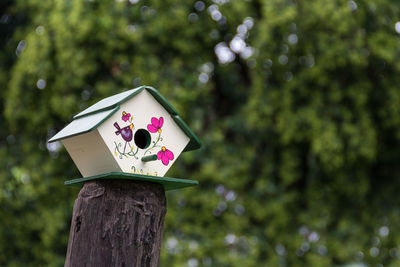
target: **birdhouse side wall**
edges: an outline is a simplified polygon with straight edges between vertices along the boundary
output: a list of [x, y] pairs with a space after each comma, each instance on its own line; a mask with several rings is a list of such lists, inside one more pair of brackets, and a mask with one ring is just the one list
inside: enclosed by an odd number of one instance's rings
[[99, 133], [98, 130], [93, 130], [91, 132], [73, 137], [62, 140], [62, 142], [75, 164], [79, 170], [83, 177], [87, 177], [104, 173], [116, 171], [121, 171], [120, 167], [114, 159]]
[[[123, 171], [123, 172], [134, 173], [157, 176], [164, 176], [165, 174], [182, 152], [185, 147], [189, 142], [189, 137], [181, 130], [167, 110], [147, 91], [143, 91], [126, 102], [121, 105], [120, 109], [98, 128], [100, 134], [104, 140], [108, 148]], [[142, 157], [152, 155], [158, 157], [153, 161], [143, 162]]]

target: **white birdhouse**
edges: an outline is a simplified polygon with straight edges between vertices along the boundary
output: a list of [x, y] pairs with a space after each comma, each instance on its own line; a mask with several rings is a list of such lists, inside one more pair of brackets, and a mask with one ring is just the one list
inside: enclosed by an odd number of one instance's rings
[[[84, 178], [70, 181], [70, 183], [81, 183], [88, 180], [103, 178], [104, 179], [112, 178], [156, 181], [165, 185], [165, 179], [184, 180], [171, 178], [162, 178], [182, 152], [198, 149], [201, 145], [199, 140], [180, 117], [177, 112], [155, 88], [144, 86], [108, 97], [100, 101], [74, 116], [74, 120], [49, 140], [49, 142], [61, 141]], [[166, 190], [176, 188], [167, 186]]]

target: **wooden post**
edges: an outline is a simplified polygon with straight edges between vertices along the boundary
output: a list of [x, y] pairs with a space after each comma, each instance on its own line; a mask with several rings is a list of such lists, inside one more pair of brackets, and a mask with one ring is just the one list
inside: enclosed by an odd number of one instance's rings
[[163, 185], [139, 181], [123, 180], [96, 180], [94, 181], [86, 182], [82, 188], [74, 205], [72, 221], [70, 231], [65, 267], [96, 266], [96, 267], [123, 266], [158, 266], [160, 254], [164, 220], [166, 212], [166, 200]]

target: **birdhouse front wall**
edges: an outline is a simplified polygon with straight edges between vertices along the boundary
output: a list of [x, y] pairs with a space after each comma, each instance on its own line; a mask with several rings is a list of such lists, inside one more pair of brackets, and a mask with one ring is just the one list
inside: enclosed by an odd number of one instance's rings
[[[106, 145], [123, 172], [134, 173], [157, 176], [164, 176], [189, 142], [189, 138], [179, 127], [168, 112], [147, 90], [143, 90], [142, 92], [123, 103], [115, 113], [101, 125], [97, 128]], [[143, 162], [141, 158], [153, 155], [155, 160]]]

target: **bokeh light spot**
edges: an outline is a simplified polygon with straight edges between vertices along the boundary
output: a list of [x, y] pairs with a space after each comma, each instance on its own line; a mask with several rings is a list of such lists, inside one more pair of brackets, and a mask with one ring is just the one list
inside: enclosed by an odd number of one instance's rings
[[44, 89], [46, 86], [46, 81], [43, 79], [39, 79], [36, 84], [39, 89]]
[[395, 31], [400, 34], [400, 21], [399, 21], [395, 23]]
[[355, 1], [352, 0], [348, 2], [348, 7], [349, 7], [351, 11], [356, 11], [357, 9], [357, 5]]
[[38, 35], [42, 35], [44, 32], [44, 27], [40, 25], [41, 26], [38, 26], [35, 30]]
[[251, 29], [253, 27], [254, 23], [254, 22], [253, 18], [249, 17], [246, 17], [243, 22], [245, 26], [249, 29]]
[[197, 1], [195, 4], [195, 9], [199, 11], [203, 11], [205, 7], [205, 5], [203, 1]]
[[221, 42], [216, 45], [214, 49], [215, 53], [217, 56], [220, 63], [224, 64], [232, 62], [235, 58], [235, 54], [230, 50], [225, 42]]
[[279, 58], [279, 60], [280, 64], [284, 65], [288, 63], [288, 57], [285, 55], [281, 55]]
[[288, 40], [289, 44], [294, 45], [295, 43], [296, 45], [298, 41], [298, 37], [297, 34], [291, 34], [288, 36]]
[[201, 73], [199, 76], [199, 81], [202, 83], [207, 83], [209, 79], [209, 75], [206, 73]]
[[369, 252], [372, 257], [376, 257], [378, 256], [380, 251], [379, 252], [379, 248], [375, 247], [372, 247]]
[[198, 19], [198, 15], [195, 13], [190, 13], [188, 16], [188, 20], [193, 23], [194, 21], [195, 23]]
[[188, 266], [191, 267], [197, 267], [198, 265], [198, 260], [194, 258], [190, 258], [188, 261]]
[[237, 53], [239, 53], [243, 51], [246, 46], [246, 44], [243, 39], [242, 39], [239, 37], [235, 37], [231, 40], [230, 45], [231, 50]]
[[389, 228], [386, 226], [384, 226], [380, 228], [379, 231], [380, 236], [385, 237], [389, 235]]
[[18, 56], [22, 53], [26, 46], [26, 44], [25, 40], [21, 40], [18, 44], [15, 52], [17, 56]]

